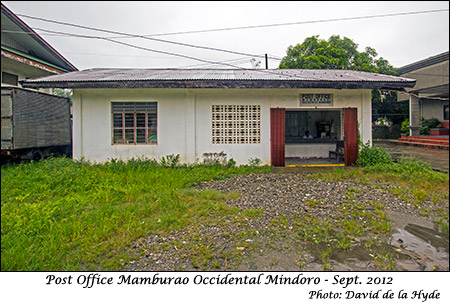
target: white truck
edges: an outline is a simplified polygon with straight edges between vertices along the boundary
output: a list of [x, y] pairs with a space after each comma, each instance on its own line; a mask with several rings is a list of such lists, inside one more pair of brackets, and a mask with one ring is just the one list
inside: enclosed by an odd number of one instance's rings
[[70, 105], [69, 99], [18, 87], [8, 86], [1, 86], [1, 147], [2, 165], [6, 159], [37, 160], [48, 157], [52, 154], [62, 154], [70, 156], [72, 151], [72, 141]]

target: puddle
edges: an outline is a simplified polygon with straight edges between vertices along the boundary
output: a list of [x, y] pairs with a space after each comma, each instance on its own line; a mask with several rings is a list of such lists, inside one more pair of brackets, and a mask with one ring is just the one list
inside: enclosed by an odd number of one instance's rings
[[[346, 250], [334, 248], [329, 257], [328, 266], [335, 271], [376, 271], [379, 267], [375, 261], [376, 256], [385, 255], [392, 258], [392, 262], [386, 260], [384, 264], [389, 264], [393, 263], [392, 267], [396, 270], [411, 271], [449, 271], [449, 236], [433, 229], [410, 223], [398, 228], [394, 229], [391, 238], [381, 245], [374, 245], [369, 249], [361, 245], [358, 245]], [[321, 260], [321, 253], [327, 249], [327, 244], [316, 244], [314, 245], [308, 245], [307, 252], [309, 256], [305, 261], [304, 271], [319, 271], [323, 270], [323, 263]], [[382, 261], [382, 256], [377, 260]]]
[[398, 261], [399, 265], [400, 265], [407, 270], [449, 270], [449, 237], [446, 235], [435, 230], [414, 224], [407, 224], [404, 229], [398, 228], [395, 229], [389, 244], [394, 247], [400, 252], [410, 257], [412, 259]]
[[[360, 245], [356, 245], [348, 249], [333, 248], [329, 256], [328, 266], [334, 271], [377, 271], [377, 267], [373, 259], [374, 255], [372, 252], [381, 252], [387, 248], [392, 248], [388, 245], [378, 246], [374, 246], [371, 250], [364, 246]], [[322, 271], [324, 267], [324, 263], [322, 260], [322, 253], [329, 248], [326, 244], [321, 243], [321, 244], [308, 245], [308, 249], [307, 251], [309, 258], [306, 262], [305, 266], [302, 270], [309, 271]], [[397, 256], [404, 257], [404, 255], [395, 255]]]

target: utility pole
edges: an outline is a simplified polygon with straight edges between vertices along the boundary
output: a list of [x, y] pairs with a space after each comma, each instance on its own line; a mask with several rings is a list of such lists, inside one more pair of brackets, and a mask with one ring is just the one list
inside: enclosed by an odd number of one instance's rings
[[268, 54], [265, 54], [265, 66], [267, 70], [268, 68]]

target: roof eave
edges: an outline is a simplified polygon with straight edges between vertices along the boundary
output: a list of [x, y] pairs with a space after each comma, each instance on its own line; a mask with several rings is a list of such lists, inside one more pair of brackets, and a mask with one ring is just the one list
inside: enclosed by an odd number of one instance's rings
[[1, 54], [7, 58], [23, 63], [30, 65], [39, 66], [44, 70], [58, 74], [70, 72], [71, 71], [61, 67], [57, 66], [43, 60], [13, 49], [9, 48], [5, 46], [1, 46]]
[[414, 87], [416, 81], [404, 82], [369, 81], [319, 81], [291, 80], [287, 81], [283, 80], [218, 80], [211, 81], [203, 80], [130, 80], [128, 81], [21, 81], [22, 86], [28, 88], [60, 88], [83, 89], [112, 88], [208, 88], [261, 89], [272, 88], [276, 89], [295, 88], [317, 88], [340, 89], [371, 89], [398, 90], [402, 91], [406, 87]]
[[20, 28], [26, 33], [29, 33], [29, 36], [35, 40], [49, 52], [62, 61], [67, 65], [68, 70], [73, 71], [78, 71], [78, 69], [63, 56], [38, 34], [15, 14], [2, 3], [1, 6], [2, 13], [3, 13]]

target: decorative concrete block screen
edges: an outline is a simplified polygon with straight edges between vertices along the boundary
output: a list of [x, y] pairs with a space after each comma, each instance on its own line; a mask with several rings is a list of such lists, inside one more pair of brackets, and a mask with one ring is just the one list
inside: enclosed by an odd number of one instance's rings
[[261, 129], [261, 109], [260, 105], [212, 105], [212, 138], [213, 144], [256, 144], [260, 143]]

